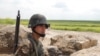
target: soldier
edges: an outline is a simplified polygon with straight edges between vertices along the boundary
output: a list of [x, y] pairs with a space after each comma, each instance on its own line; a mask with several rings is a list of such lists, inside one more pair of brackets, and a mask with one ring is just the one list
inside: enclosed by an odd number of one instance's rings
[[[28, 39], [30, 42], [29, 46], [25, 46], [18, 49], [20, 50], [16, 51], [16, 56], [45, 56], [43, 50], [43, 46], [41, 42], [39, 40], [40, 37], [45, 37], [45, 33], [46, 29], [51, 25], [49, 24], [48, 24], [46, 19], [45, 16], [44, 16], [40, 14], [36, 14], [34, 15], [30, 18], [28, 27], [31, 28], [32, 32], [33, 33], [29, 33], [27, 37], [28, 37]], [[28, 50], [27, 51], [27, 49], [28, 49]]]

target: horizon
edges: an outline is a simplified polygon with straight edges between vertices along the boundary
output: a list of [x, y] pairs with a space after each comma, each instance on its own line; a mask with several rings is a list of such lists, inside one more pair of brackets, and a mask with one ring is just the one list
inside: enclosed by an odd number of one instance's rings
[[[47, 19], [48, 22], [49, 20], [52, 21], [65, 21], [63, 20], [68, 21], [95, 21], [99, 22], [100, 20], [72, 20], [60, 19]], [[8, 18], [0, 18], [2, 20], [7, 19], [16, 20], [16, 18], [14, 19], [15, 18], [10, 18], [6, 17]], [[19, 19], [22, 20], [30, 20], [28, 19]]]

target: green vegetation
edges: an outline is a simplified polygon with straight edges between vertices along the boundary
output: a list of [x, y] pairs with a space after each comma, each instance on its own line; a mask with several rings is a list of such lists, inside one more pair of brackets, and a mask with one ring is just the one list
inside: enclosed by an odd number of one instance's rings
[[[65, 30], [78, 31], [89, 31], [96, 32], [100, 32], [100, 21], [82, 21], [68, 20], [48, 20], [48, 21], [50, 24], [52, 29], [61, 30]], [[0, 24], [15, 24], [16, 20], [8, 18], [4, 19], [0, 19]], [[27, 26], [28, 24], [28, 20], [21, 20], [21, 24]]]
[[9, 18], [4, 18], [6, 19], [0, 19], [0, 24], [14, 24], [15, 22], [15, 21]]
[[[16, 23], [16, 20], [14, 19], [7, 18], [3, 19], [0, 19], [0, 24], [11, 24], [11, 25]], [[28, 25], [28, 20], [22, 20], [19, 22], [23, 25]]]
[[51, 24], [51, 28], [59, 30], [65, 30], [78, 31], [87, 31], [100, 32], [100, 21], [82, 21], [68, 20], [50, 20], [49, 23]]

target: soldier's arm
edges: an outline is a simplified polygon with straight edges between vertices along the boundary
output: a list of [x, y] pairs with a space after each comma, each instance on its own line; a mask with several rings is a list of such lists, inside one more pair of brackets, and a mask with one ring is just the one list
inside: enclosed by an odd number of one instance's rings
[[29, 49], [25, 44], [24, 46], [18, 47], [18, 48], [15, 55], [18, 56], [30, 56]]

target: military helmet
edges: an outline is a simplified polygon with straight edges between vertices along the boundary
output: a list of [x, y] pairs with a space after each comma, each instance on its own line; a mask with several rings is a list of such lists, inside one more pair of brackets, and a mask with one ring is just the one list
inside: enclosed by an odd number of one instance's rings
[[50, 24], [47, 23], [46, 17], [40, 14], [35, 14], [30, 18], [28, 28], [32, 28], [40, 24], [45, 24], [46, 28], [50, 27]]

